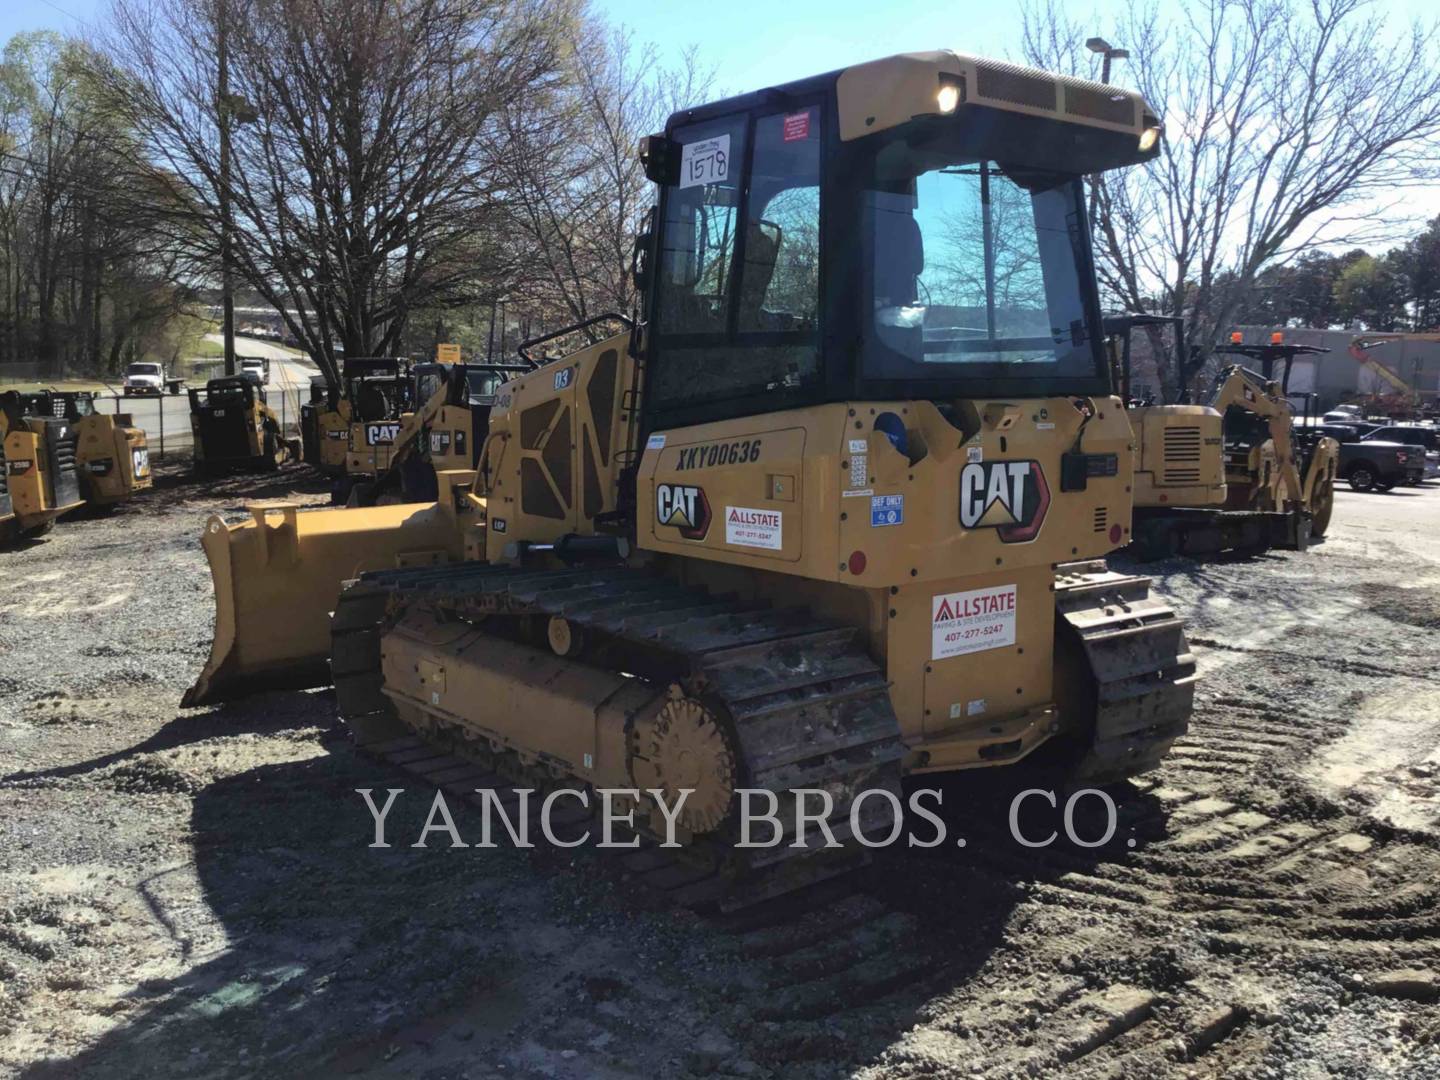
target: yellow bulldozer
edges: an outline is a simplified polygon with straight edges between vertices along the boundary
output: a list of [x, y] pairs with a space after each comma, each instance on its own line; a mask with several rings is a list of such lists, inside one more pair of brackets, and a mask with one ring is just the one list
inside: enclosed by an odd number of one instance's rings
[[0, 545], [40, 536], [49, 531], [58, 517], [82, 506], [84, 502], [76, 462], [78, 435], [74, 424], [62, 416], [26, 414], [25, 399], [17, 391], [0, 392]]
[[347, 357], [343, 362], [341, 407], [336, 409], [347, 421], [343, 470], [337, 474], [331, 501], [345, 505], [355, 485], [372, 483], [389, 468], [404, 414], [417, 407], [411, 396], [413, 388], [408, 360], [396, 357]]
[[534, 369], [531, 363], [421, 364], [408, 372], [414, 384], [403, 391], [405, 400], [424, 400], [422, 408], [402, 415], [393, 438], [386, 445], [388, 468], [374, 481], [353, 483], [347, 508], [301, 511], [297, 503], [270, 501], [251, 505], [249, 520], [232, 524], [217, 515], [208, 520], [202, 543], [211, 568], [216, 604], [215, 628], [210, 658], [184, 700], [187, 705], [203, 704], [261, 689], [320, 685], [329, 681], [330, 615], [344, 582], [365, 570], [457, 560], [479, 551], [470, 533], [480, 504], [471, 496], [477, 460], [500, 385], [507, 376]]
[[76, 434], [75, 461], [80, 490], [86, 505], [101, 510], [106, 510], [153, 486], [147, 436], [126, 413], [105, 414], [97, 410], [93, 394], [85, 391], [46, 390], [22, 395], [22, 408], [26, 415], [64, 419], [72, 425]]
[[[666, 811], [675, 813], [687, 858], [744, 895], [772, 895], [832, 872], [863, 838], [902, 828], [897, 792], [903, 775], [1057, 760], [1074, 780], [1110, 782], [1153, 768], [1188, 725], [1196, 669], [1179, 619], [1141, 577], [1108, 570], [1101, 557], [1123, 544], [1131, 512], [1131, 425], [1110, 384], [1081, 179], [1156, 155], [1162, 125], [1136, 93], [952, 52], [904, 54], [677, 113], [641, 150], [659, 205], [635, 252], [645, 321], [502, 385], [471, 489], [431, 504], [375, 508], [374, 538], [436, 555], [431, 564], [364, 573], [339, 596], [332, 624], [331, 667], [341, 713], [362, 745], [408, 734], [536, 785], [634, 789], [635, 829], [663, 839]], [[779, 847], [736, 848], [742, 789], [766, 791], [787, 807], [805, 802], [811, 827], [802, 839], [791, 813]], [[246, 543], [287, 545], [306, 534], [298, 510], [275, 527], [258, 523]], [[843, 852], [819, 851], [822, 821]], [[439, 532], [459, 524], [465, 541], [439, 544]]]
[[[1329, 350], [1285, 343], [1279, 334], [1266, 346], [1234, 340], [1215, 350], [1261, 361], [1261, 373], [1233, 363], [1220, 370], [1203, 404], [1140, 405], [1131, 395], [1131, 339], [1135, 329], [1165, 328], [1173, 331], [1177, 352], [1183, 347], [1183, 326], [1177, 318], [1149, 315], [1125, 315], [1106, 318], [1112, 362], [1135, 434], [1133, 545], [1140, 557], [1198, 556], [1226, 551], [1260, 552], [1276, 546], [1301, 551], [1327, 531], [1332, 514], [1339, 459], [1339, 443], [1312, 430], [1306, 416], [1298, 427], [1288, 395], [1289, 372], [1294, 356]], [[1275, 363], [1285, 363], [1284, 379], [1275, 380]]]

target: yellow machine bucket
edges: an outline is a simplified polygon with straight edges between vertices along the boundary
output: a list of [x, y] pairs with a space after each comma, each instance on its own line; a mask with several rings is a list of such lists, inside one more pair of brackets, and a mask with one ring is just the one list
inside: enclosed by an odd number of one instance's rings
[[365, 508], [305, 510], [290, 502], [262, 502], [247, 507], [252, 519], [232, 526], [217, 515], [209, 518], [202, 540], [213, 579], [216, 609], [214, 634], [209, 661], [182, 701], [187, 708], [266, 689], [328, 685], [329, 622], [343, 582], [368, 570], [439, 563], [461, 558], [464, 534], [452, 506], [444, 501]]

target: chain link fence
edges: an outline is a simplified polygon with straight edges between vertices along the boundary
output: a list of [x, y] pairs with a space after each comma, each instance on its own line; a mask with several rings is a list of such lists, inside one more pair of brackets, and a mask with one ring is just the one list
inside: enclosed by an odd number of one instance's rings
[[[190, 401], [188, 392], [183, 388], [178, 394], [132, 395], [115, 392], [95, 395], [94, 402], [96, 411], [108, 414], [129, 414], [133, 425], [146, 433], [152, 460], [165, 460], [167, 456], [190, 457], [193, 453], [193, 438], [190, 421]], [[263, 388], [265, 401], [275, 414], [286, 438], [299, 438], [300, 403], [308, 397], [309, 386], [292, 376], [285, 365], [273, 364], [270, 383]]]

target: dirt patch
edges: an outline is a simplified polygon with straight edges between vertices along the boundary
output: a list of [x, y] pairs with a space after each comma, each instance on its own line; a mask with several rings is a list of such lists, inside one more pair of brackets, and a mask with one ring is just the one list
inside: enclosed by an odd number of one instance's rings
[[[846, 882], [731, 918], [656, 907], [650, 869], [592, 851], [414, 848], [434, 793], [425, 776], [357, 755], [337, 726], [329, 692], [273, 693], [214, 709], [180, 710], [177, 702], [208, 654], [212, 598], [198, 536], [208, 513], [236, 516], [250, 495], [324, 502], [324, 483], [293, 470], [201, 488], [172, 471], [145, 506], [59, 527], [45, 542], [0, 557], [0, 991], [0, 1073], [27, 1077], [502, 1077], [1291, 1076], [1440, 1076], [1434, 993], [1440, 969], [1440, 841], [1432, 814], [1440, 708], [1440, 641], [1414, 620], [1434, 614], [1440, 496], [1418, 495], [1394, 523], [1358, 511], [1341, 491], [1330, 535], [1308, 553], [1209, 565], [1180, 560], [1145, 567], [1188, 620], [1203, 674], [1191, 730], [1158, 772], [1116, 790], [1117, 833], [1102, 849], [1019, 847], [1005, 813], [1020, 779], [981, 772], [923, 781], [943, 790], [946, 822], [966, 847], [891, 850]], [[359, 789], [405, 788], [390, 818], [391, 848], [376, 850]], [[474, 809], [452, 800], [461, 835], [479, 834]], [[1077, 818], [1082, 833], [1104, 827], [1093, 806]], [[1410, 588], [1374, 586], [1403, 565]]]
[[1402, 587], [1373, 582], [1361, 585], [1358, 590], [1367, 600], [1376, 614], [1401, 624], [1431, 630], [1440, 629], [1440, 587]]

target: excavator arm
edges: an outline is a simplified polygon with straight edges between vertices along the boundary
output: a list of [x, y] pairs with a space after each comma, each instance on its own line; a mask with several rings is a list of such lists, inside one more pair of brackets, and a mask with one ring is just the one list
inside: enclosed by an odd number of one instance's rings
[[1292, 437], [1293, 411], [1279, 384], [1241, 365], [1228, 365], [1217, 377], [1207, 404], [1224, 415], [1229, 408], [1238, 408], [1264, 419], [1275, 451], [1287, 502], [1292, 506], [1303, 505], [1304, 493], [1296, 463]]

